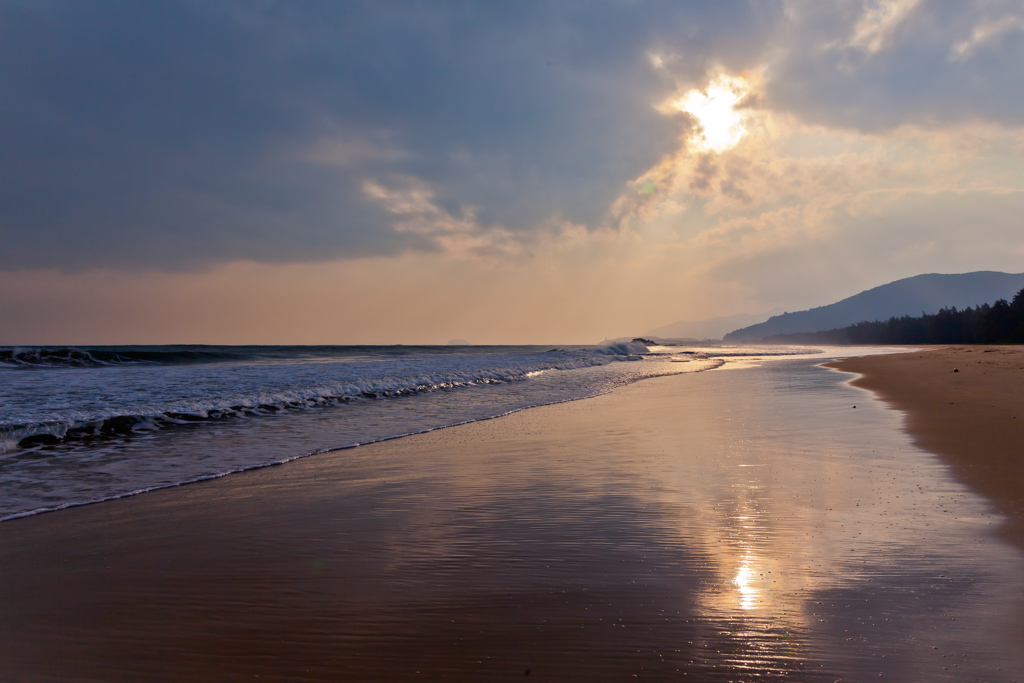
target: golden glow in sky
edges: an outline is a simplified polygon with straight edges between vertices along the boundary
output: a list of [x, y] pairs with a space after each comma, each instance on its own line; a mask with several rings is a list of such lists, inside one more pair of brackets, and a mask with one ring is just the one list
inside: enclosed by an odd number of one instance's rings
[[695, 117], [701, 130], [693, 136], [692, 142], [699, 148], [710, 151], [721, 152], [733, 147], [743, 138], [747, 131], [742, 125], [743, 114], [734, 109], [749, 89], [745, 78], [741, 77], [735, 78], [723, 75], [710, 83], [705, 91], [694, 89], [672, 103], [672, 106]]

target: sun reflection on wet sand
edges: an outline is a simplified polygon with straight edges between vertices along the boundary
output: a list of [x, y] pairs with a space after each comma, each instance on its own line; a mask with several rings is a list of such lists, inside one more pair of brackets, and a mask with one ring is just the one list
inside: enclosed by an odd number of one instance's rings
[[[1019, 553], [977, 536], [985, 533], [981, 501], [973, 500], [928, 454], [918, 451], [900, 434], [898, 414], [852, 390], [850, 405], [815, 391], [816, 376], [788, 377], [774, 370], [784, 388], [815, 398], [757, 405], [757, 412], [706, 394], [702, 409], [721, 418], [701, 423], [700, 432], [687, 439], [686, 450], [702, 451], [702, 457], [663, 472], [673, 485], [660, 488], [665, 506], [684, 504], [688, 512], [679, 523], [683, 546], [703, 548], [716, 578], [703, 582], [696, 597], [699, 613], [730, 626], [728, 633], [746, 644], [730, 658], [737, 669], [783, 672], [791, 668], [854, 672], [853, 659], [877, 667], [874, 674], [898, 672], [917, 680], [954, 680], [936, 652], [975, 650], [979, 669], [986, 669], [981, 652], [1008, 652], [1006, 642], [996, 645], [999, 622], [1019, 630], [1024, 602], [1005, 591], [1006, 601], [994, 600], [983, 617], [972, 603], [958, 602], [934, 577], [936, 566], [960, 565], [962, 593], [986, 601], [988, 561], [1013, 574], [1011, 567], [1023, 567]], [[958, 611], [960, 623], [970, 611], [989, 636], [949, 631], [930, 611], [936, 610], [949, 622]], [[985, 544], [993, 559], [976, 563], [962, 554], [963, 544]], [[958, 513], [938, 525], [935, 514]], [[847, 413], [855, 401], [865, 413]], [[910, 601], [924, 611], [908, 615]]]
[[755, 572], [751, 567], [750, 560], [753, 558], [745, 558], [734, 581], [738, 589], [739, 595], [739, 608], [745, 610], [751, 610], [757, 607], [759, 591], [753, 585]]

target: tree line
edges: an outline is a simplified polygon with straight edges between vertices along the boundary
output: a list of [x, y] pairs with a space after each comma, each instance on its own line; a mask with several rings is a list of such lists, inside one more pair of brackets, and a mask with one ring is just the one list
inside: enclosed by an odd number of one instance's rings
[[992, 304], [985, 304], [960, 310], [955, 307], [944, 308], [935, 314], [924, 314], [918, 317], [905, 316], [893, 317], [886, 321], [862, 322], [847, 327], [818, 332], [769, 336], [761, 341], [777, 343], [867, 344], [1010, 344], [1024, 343], [1024, 288], [1009, 302], [1002, 298]]

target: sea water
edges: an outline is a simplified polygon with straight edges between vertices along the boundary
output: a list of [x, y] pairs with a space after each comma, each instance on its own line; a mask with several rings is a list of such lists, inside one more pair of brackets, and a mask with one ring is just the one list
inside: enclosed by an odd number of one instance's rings
[[594, 396], [648, 377], [710, 370], [740, 359], [822, 353], [813, 349], [653, 346], [632, 342], [587, 346], [336, 346], [330, 347], [202, 346], [66, 347], [0, 348], [0, 520], [197, 481], [315, 454], [497, 416], [530, 407]]

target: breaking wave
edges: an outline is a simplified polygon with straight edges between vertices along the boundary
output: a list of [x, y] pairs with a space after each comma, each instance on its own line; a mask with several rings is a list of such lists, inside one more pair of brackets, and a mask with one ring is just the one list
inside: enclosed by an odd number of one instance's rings
[[[198, 423], [261, 416], [367, 400], [402, 397], [437, 391], [526, 380], [550, 370], [572, 370], [619, 361], [640, 360], [648, 349], [643, 344], [627, 343], [584, 349], [554, 349], [547, 353], [494, 357], [493, 361], [466, 368], [450, 368], [452, 353], [440, 354], [432, 363], [429, 356], [434, 347], [413, 347], [390, 348], [387, 357], [391, 362], [415, 352], [422, 372], [390, 376], [348, 377], [341, 381], [292, 387], [285, 391], [268, 391], [257, 383], [248, 392], [227, 398], [220, 396], [196, 396], [154, 409], [127, 409], [117, 404], [102, 412], [68, 411], [59, 419], [45, 419], [13, 423], [0, 418], [0, 452], [87, 439], [111, 437]], [[77, 368], [105, 366], [190, 364], [212, 362], [271, 361], [278, 358], [292, 361], [360, 359], [360, 347], [231, 347], [155, 349], [46, 348], [0, 348], [0, 362], [23, 367]], [[379, 361], [380, 347], [366, 347], [376, 352]], [[423, 348], [427, 348], [427, 358], [423, 359]]]

